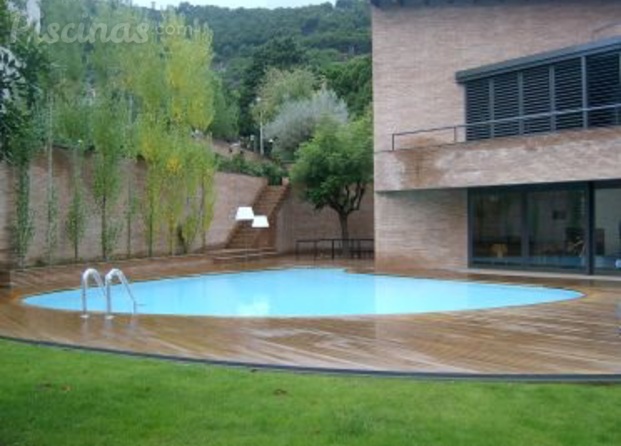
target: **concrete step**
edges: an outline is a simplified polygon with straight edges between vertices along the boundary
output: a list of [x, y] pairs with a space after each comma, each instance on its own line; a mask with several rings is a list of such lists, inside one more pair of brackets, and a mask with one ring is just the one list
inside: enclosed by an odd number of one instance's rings
[[214, 255], [212, 253], [212, 261], [217, 264], [242, 262], [247, 261], [256, 261], [277, 256], [279, 254], [273, 249], [268, 248], [264, 249], [228, 249], [219, 251]]

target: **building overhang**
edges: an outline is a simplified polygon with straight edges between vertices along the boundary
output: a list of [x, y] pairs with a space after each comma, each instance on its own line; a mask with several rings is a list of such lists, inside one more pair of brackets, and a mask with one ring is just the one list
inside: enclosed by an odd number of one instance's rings
[[403, 6], [405, 1], [406, 0], [370, 0], [371, 5], [380, 8], [384, 6], [388, 6], [395, 5]]
[[554, 133], [502, 138], [453, 144], [380, 152], [375, 152], [375, 192], [389, 192], [434, 189], [446, 189], [525, 184], [606, 180], [621, 178], [621, 126], [580, 130], [571, 130]]
[[621, 50], [621, 36], [609, 38], [588, 43], [536, 54], [487, 65], [457, 72], [456, 77], [457, 82], [463, 83], [508, 72], [525, 69], [544, 64], [554, 63], [569, 59], [610, 51]]

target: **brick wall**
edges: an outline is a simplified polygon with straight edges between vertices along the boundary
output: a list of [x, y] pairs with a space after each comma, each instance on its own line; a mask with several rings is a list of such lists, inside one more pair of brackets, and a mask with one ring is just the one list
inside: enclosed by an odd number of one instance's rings
[[418, 191], [375, 194], [375, 209], [378, 217], [375, 230], [376, 250], [376, 266], [380, 268], [396, 269], [411, 268], [431, 269], [462, 268], [467, 266], [467, 193], [463, 190]]
[[[333, 238], [341, 238], [341, 232], [337, 212], [327, 208], [317, 212], [311, 205], [302, 201], [294, 190], [287, 197], [279, 213], [277, 221], [276, 246], [279, 252], [285, 252], [290, 253], [295, 251], [296, 241], [302, 239]], [[373, 238], [374, 234], [373, 226], [374, 220], [373, 190], [371, 187], [365, 194], [362, 201], [360, 210], [350, 215], [349, 222], [350, 238]]]
[[[206, 236], [207, 246], [212, 247], [220, 247], [225, 244], [234, 226], [234, 215], [238, 206], [252, 204], [266, 183], [265, 179], [240, 175], [217, 173], [215, 181], [216, 199], [213, 222]], [[44, 153], [34, 160], [31, 169], [31, 203], [35, 219], [35, 235], [28, 257], [28, 264], [37, 264], [45, 259], [45, 249], [47, 180], [47, 159]], [[72, 171], [70, 155], [66, 150], [55, 150], [53, 159], [54, 183], [58, 192], [59, 224], [58, 233], [58, 247], [54, 256], [56, 261], [73, 260], [73, 252], [65, 229], [67, 209], [71, 198], [71, 186]], [[13, 220], [14, 211], [12, 201], [13, 189], [10, 178], [10, 169], [5, 165], [0, 165], [0, 263], [8, 261], [10, 253], [10, 225]], [[100, 258], [100, 219], [95, 210], [90, 192], [91, 162], [87, 155], [83, 169], [86, 193], [89, 204], [88, 220], [86, 234], [80, 248], [80, 256], [85, 260]], [[146, 169], [143, 163], [128, 163], [122, 166], [123, 189], [116, 214], [117, 221], [123, 225], [115, 253], [119, 257], [125, 257], [127, 250], [127, 233], [123, 215], [127, 199], [126, 186], [130, 182], [139, 194], [144, 184]], [[142, 216], [138, 214], [133, 217], [131, 244], [132, 254], [145, 256], [147, 248], [145, 240]], [[168, 247], [164, 229], [158, 235], [155, 250], [157, 254], [167, 253]], [[198, 249], [201, 245], [200, 235], [193, 245], [193, 249]]]

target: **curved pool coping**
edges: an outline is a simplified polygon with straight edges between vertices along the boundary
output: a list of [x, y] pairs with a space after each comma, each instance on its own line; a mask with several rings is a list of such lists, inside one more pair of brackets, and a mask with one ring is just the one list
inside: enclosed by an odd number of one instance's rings
[[[270, 321], [255, 317], [246, 332], [233, 324], [227, 318], [162, 316], [149, 316], [145, 334], [173, 333], [179, 328], [172, 319], [195, 319], [192, 329], [201, 331], [214, 324], [223, 329], [214, 333], [227, 335], [238, 330], [244, 342], [248, 341], [250, 349], [232, 358], [218, 349], [191, 353], [180, 339], [174, 338], [183, 354], [174, 354], [174, 349], [160, 347], [171, 339], [151, 339], [153, 348], [133, 348], [142, 338], [116, 343], [101, 342], [98, 337], [81, 338], [77, 312], [67, 311], [61, 316], [48, 314], [62, 312], [54, 310], [31, 310], [21, 303], [22, 296], [32, 293], [18, 287], [16, 295], [4, 302], [0, 298], [0, 339], [29, 343], [37, 345], [125, 355], [129, 356], [261, 370], [416, 378], [421, 379], [456, 380], [570, 382], [621, 382], [621, 363], [616, 354], [621, 348], [617, 319], [610, 317], [606, 308], [615, 307], [618, 294], [581, 282], [504, 278], [477, 277], [479, 282], [509, 285], [551, 286], [581, 292], [585, 297], [565, 301], [499, 309], [479, 310], [406, 316], [375, 316], [301, 319], [287, 318], [271, 327]], [[505, 328], [518, 324], [517, 332], [524, 331], [524, 346], [532, 342], [529, 322], [538, 323], [541, 316], [533, 313], [545, 313], [545, 323], [558, 323], [562, 330], [567, 328], [563, 318], [573, 319], [587, 316], [586, 324], [596, 324], [598, 329], [581, 346], [571, 346], [568, 357], [583, 356], [588, 367], [563, 367], [562, 355], [552, 355], [557, 361], [557, 370], [545, 373], [531, 370], [532, 362], [524, 362], [523, 370], [519, 370], [523, 353], [511, 351], [522, 346], [520, 338], [501, 339], [506, 335]], [[360, 341], [369, 355], [353, 359], [350, 363], [361, 366], [349, 366], [338, 355], [338, 346], [327, 360], [316, 349], [324, 344], [329, 349], [340, 342], [345, 344], [343, 351], [350, 352]], [[585, 341], [583, 336], [572, 334], [570, 329], [569, 335], [563, 332], [557, 339], [537, 337], [538, 344], [525, 351], [536, 358], [540, 353], [558, 348], [567, 349], [566, 335]], [[481, 355], [470, 347], [478, 342], [483, 342], [481, 351], [489, 346], [494, 348], [481, 362], [486, 370], [460, 371], [470, 363], [468, 354]], [[310, 337], [310, 342], [284, 344], [281, 350], [271, 339], [282, 335], [282, 331], [292, 331], [294, 335]], [[47, 312], [44, 318], [61, 320], [72, 326], [65, 330], [49, 329], [49, 323], [39, 331], [37, 322], [41, 312]], [[270, 361], [261, 360], [253, 352], [256, 333], [260, 333], [258, 345], [269, 345]], [[439, 351], [436, 364], [427, 361], [418, 367], [413, 366], [418, 352], [425, 361], [425, 355]], [[369, 329], [388, 330], [391, 334], [374, 346], [374, 333], [368, 333]], [[116, 337], [125, 333], [127, 317], [119, 316], [119, 322], [112, 333]], [[420, 338], [407, 333], [415, 330], [421, 323], [431, 331]], [[93, 334], [106, 333], [98, 317], [92, 317]], [[368, 361], [375, 354], [384, 355], [389, 353], [386, 366], [378, 367], [375, 359]], [[451, 342], [442, 343], [433, 338], [450, 336], [460, 345], [452, 350]], [[503, 361], [510, 365], [506, 370], [491, 370]], [[12, 324], [2, 324], [3, 309]], [[591, 355], [593, 346], [602, 348], [595, 356]], [[477, 333], [479, 326], [486, 324], [491, 327], [483, 327], [482, 336]], [[463, 276], [457, 275], [447, 280], [464, 280]], [[393, 331], [407, 335], [392, 337]], [[348, 325], [344, 331], [337, 327], [343, 324]], [[459, 358], [451, 356], [452, 351], [458, 353]], [[599, 319], [600, 314], [606, 316], [604, 321]], [[458, 350], [460, 346], [465, 347], [466, 352]], [[435, 370], [428, 370], [431, 363]]]
[[8, 337], [0, 335], [0, 340], [36, 346], [115, 355], [141, 359], [146, 359], [193, 364], [201, 364], [211, 366], [229, 368], [239, 368], [255, 372], [259, 370], [267, 372], [284, 372], [306, 374], [371, 377], [380, 378], [406, 378], [418, 380], [441, 381], [505, 382], [528, 383], [567, 383], [586, 384], [621, 383], [621, 374], [599, 374], [507, 373], [465, 373], [376, 370], [350, 369], [288, 365], [282, 365], [246, 362], [213, 360], [166, 355], [100, 348]]
[[[433, 314], [456, 313], [502, 309], [514, 309], [559, 303], [582, 299], [586, 297], [586, 293], [572, 287], [551, 286], [539, 284], [501, 282], [487, 279], [467, 280], [456, 278], [443, 278], [423, 277], [365, 271], [359, 271], [354, 268], [338, 268], [327, 266], [298, 266], [294, 267], [280, 267], [246, 271], [242, 272], [259, 273], [266, 271], [282, 271], [290, 269], [340, 269], [349, 274], [372, 275], [383, 277], [389, 277], [408, 278], [422, 280], [433, 280], [443, 282], [459, 282], [463, 283], [472, 282], [483, 285], [506, 287], [533, 288], [555, 291], [563, 291], [578, 294], [574, 296], [561, 299], [521, 304], [512, 304], [503, 306], [431, 311], [407, 313], [382, 313], [376, 314], [356, 313], [341, 315], [304, 315], [284, 316], [280, 315], [260, 316], [243, 316], [219, 315], [139, 313], [139, 315], [167, 318], [205, 318], [228, 319], [272, 319], [276, 320], [283, 319], [320, 319], [377, 318], [415, 316]], [[79, 290], [79, 287], [68, 287], [57, 289], [51, 289], [32, 294], [21, 295], [15, 300], [21, 305], [28, 307], [33, 307], [51, 311], [75, 314], [81, 314], [78, 310], [58, 308], [52, 308], [40, 305], [25, 303], [27, 299], [57, 292]], [[136, 283], [166, 281], [181, 279], [199, 278], [203, 276], [227, 274], [236, 274], [241, 271], [232, 270], [223, 272], [209, 272], [205, 273], [153, 278], [144, 280], [132, 281]], [[116, 316], [132, 316], [132, 313], [123, 312], [113, 313]], [[103, 315], [104, 311], [91, 311], [91, 315]]]

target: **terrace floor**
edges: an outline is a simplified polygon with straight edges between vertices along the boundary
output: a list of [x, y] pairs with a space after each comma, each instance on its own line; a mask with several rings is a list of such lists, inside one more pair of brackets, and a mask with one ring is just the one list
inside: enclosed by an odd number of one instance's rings
[[[82, 266], [59, 266], [16, 273], [13, 278], [14, 289], [0, 291], [0, 337], [116, 351], [133, 352], [215, 361], [285, 366], [372, 371], [463, 374], [621, 374], [621, 339], [616, 309], [621, 297], [621, 282], [593, 278], [493, 276], [467, 272], [418, 271], [414, 270], [382, 271], [421, 277], [478, 280], [493, 282], [545, 285], [575, 289], [585, 294], [585, 298], [564, 302], [502, 309], [424, 314], [420, 315], [290, 319], [153, 316], [119, 316], [108, 322], [100, 314], [84, 320], [75, 312], [52, 311], [23, 305], [20, 301], [23, 296], [61, 288], [78, 287]], [[145, 260], [117, 263], [132, 281], [229, 270], [274, 268], [290, 266], [342, 266], [363, 272], [374, 272], [373, 262], [361, 260], [347, 262], [297, 261], [291, 258], [281, 258], [230, 266], [217, 266], [204, 257], [184, 257], [172, 259]], [[111, 265], [94, 265], [105, 271]]]

